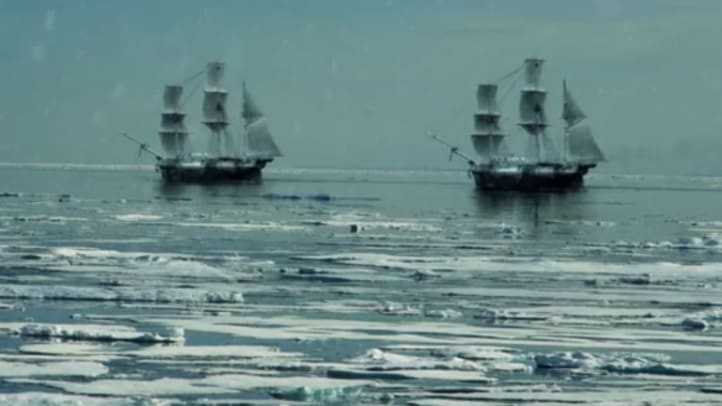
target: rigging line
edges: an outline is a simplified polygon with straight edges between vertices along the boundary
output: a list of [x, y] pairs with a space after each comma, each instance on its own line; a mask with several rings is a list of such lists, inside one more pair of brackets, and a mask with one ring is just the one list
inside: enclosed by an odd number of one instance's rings
[[204, 68], [199, 71], [184, 79], [179, 82], [180, 85], [185, 85], [189, 82], [193, 81], [204, 73], [206, 69]]
[[524, 63], [510, 72], [503, 76], [499, 79], [493, 82], [493, 83], [498, 85], [498, 84], [507, 79], [515, 75], [521, 71], [524, 67]]
[[[507, 89], [499, 100], [499, 104], [500, 108], [502, 107], [504, 102], [510, 93], [512, 89], [514, 89], [520, 80], [522, 76], [518, 75]], [[518, 71], [520, 69], [517, 69], [517, 73]]]
[[182, 101], [180, 105], [180, 107], [185, 107], [185, 106], [198, 90], [201, 86], [201, 82], [197, 82], [191, 89], [191, 90], [188, 94]]

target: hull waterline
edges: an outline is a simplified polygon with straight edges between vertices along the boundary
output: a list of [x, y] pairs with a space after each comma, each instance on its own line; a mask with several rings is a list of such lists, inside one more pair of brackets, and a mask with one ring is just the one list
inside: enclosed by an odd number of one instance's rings
[[163, 181], [167, 183], [198, 183], [203, 184], [243, 182], [248, 181], [259, 181], [262, 176], [262, 171], [268, 161], [264, 160], [245, 161], [240, 159], [227, 158], [225, 159], [198, 161], [179, 161], [167, 160], [159, 163], [156, 168], [161, 174]]
[[469, 172], [473, 177], [477, 188], [482, 191], [490, 191], [499, 190], [528, 192], [547, 191], [567, 191], [581, 189], [584, 184], [584, 176], [593, 165], [581, 165], [572, 167], [559, 165], [523, 165], [514, 167], [489, 167], [479, 166], [472, 168]]

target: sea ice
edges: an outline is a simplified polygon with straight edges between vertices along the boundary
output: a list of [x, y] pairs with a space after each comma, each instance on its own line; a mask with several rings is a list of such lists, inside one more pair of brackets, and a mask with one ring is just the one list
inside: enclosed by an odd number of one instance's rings
[[185, 341], [184, 332], [183, 328], [174, 328], [170, 330], [170, 334], [164, 336], [157, 333], [130, 331], [126, 330], [118, 330], [111, 327], [80, 325], [58, 325], [36, 324], [28, 324], [21, 327], [18, 332], [22, 336], [26, 337], [47, 338], [59, 338], [72, 340], [93, 341], [126, 341], [142, 343], [180, 343]]
[[[0, 394], [0, 404], [4, 405], [23, 406], [139, 406], [139, 400], [131, 398], [113, 398], [105, 396], [99, 397], [38, 392], [25, 392], [23, 393], [16, 393]], [[167, 403], [148, 399], [148, 405], [160, 406], [171, 402]]]
[[104, 364], [96, 362], [77, 361], [32, 363], [8, 362], [0, 360], [0, 377], [4, 378], [13, 377], [48, 376], [73, 376], [94, 377], [108, 373], [108, 369]]
[[588, 373], [608, 372], [626, 374], [646, 374], [672, 376], [706, 376], [717, 373], [719, 368], [715, 367], [709, 368], [702, 366], [677, 366], [668, 364], [669, 357], [657, 354], [653, 355], [647, 354], [594, 354], [582, 352], [560, 352], [551, 354], [541, 354], [534, 356], [537, 369], [548, 370], [576, 370]]

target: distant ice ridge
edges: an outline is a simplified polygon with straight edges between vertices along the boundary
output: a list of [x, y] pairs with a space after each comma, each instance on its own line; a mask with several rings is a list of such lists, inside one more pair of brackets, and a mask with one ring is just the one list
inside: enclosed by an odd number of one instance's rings
[[174, 328], [170, 330], [168, 335], [163, 335], [156, 333], [144, 332], [140, 332], [124, 329], [113, 329], [112, 326], [64, 325], [29, 324], [22, 326], [19, 330], [19, 334], [24, 337], [47, 338], [56, 338], [72, 340], [95, 341], [124, 341], [140, 343], [183, 343], [185, 340], [183, 328]]
[[522, 312], [493, 309], [482, 309], [473, 317], [476, 319], [482, 320], [490, 323], [512, 321], [543, 321], [548, 319], [548, 317], [539, 315], [530, 315]]
[[302, 402], [319, 402], [322, 404], [329, 402], [351, 402], [352, 399], [360, 396], [362, 392], [361, 387], [342, 387], [320, 388], [314, 388], [304, 386], [293, 389], [285, 390], [277, 390], [269, 392], [271, 396], [278, 399]]
[[575, 373], [588, 373], [592, 374], [602, 372], [625, 374], [644, 374], [678, 376], [706, 376], [721, 372], [716, 367], [708, 368], [701, 366], [675, 366], [667, 363], [671, 360], [668, 356], [661, 354], [594, 354], [583, 352], [559, 352], [550, 354], [538, 354], [533, 357], [537, 370], [569, 371]]
[[459, 318], [463, 316], [462, 312], [452, 309], [428, 309], [423, 306], [415, 306], [406, 304], [386, 301], [377, 310], [380, 314], [399, 316], [422, 316], [433, 318], [449, 319], [452, 318]]
[[520, 359], [511, 353], [500, 351], [494, 348], [481, 348], [469, 347], [465, 348], [415, 347], [395, 346], [396, 350], [410, 352], [412, 354], [403, 354], [396, 352], [391, 352], [386, 349], [374, 348], [359, 356], [348, 360], [349, 365], [340, 365], [328, 370], [328, 376], [355, 379], [403, 380], [416, 379], [427, 379], [491, 383], [497, 379], [487, 376], [488, 372], [532, 372], [527, 360]]

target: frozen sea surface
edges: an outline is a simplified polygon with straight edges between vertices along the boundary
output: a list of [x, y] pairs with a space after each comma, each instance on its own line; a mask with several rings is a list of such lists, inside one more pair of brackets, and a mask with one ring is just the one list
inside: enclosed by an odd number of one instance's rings
[[39, 165], [0, 165], [0, 404], [285, 404], [294, 403], [448, 405], [497, 404], [684, 405], [722, 404], [722, 178], [592, 176], [582, 192], [555, 195], [479, 194], [461, 171], [313, 170], [268, 169], [262, 184], [204, 187], [163, 185], [148, 168]]

